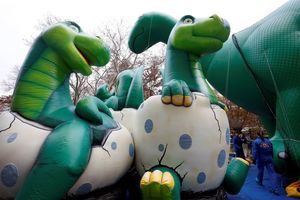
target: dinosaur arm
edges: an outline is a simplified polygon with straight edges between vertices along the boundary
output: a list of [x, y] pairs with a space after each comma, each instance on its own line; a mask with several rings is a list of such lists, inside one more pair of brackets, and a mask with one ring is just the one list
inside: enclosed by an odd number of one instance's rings
[[80, 100], [76, 106], [75, 111], [78, 116], [94, 124], [98, 125], [103, 123], [103, 121], [101, 113], [102, 112], [106, 114], [110, 117], [112, 118], [112, 115], [109, 109], [105, 104], [105, 103], [96, 97], [92, 96], [88, 96]]
[[116, 111], [117, 110], [119, 110], [119, 104], [118, 97], [116, 96], [112, 96], [106, 100], [105, 103], [109, 108], [111, 108]]
[[241, 189], [246, 179], [248, 172], [249, 167], [249, 163], [245, 160], [241, 158], [233, 158], [230, 162], [227, 168], [224, 180], [223, 179], [223, 184], [224, 188], [228, 193], [233, 194], [238, 194]]
[[98, 88], [95, 96], [99, 98], [99, 99], [104, 101], [110, 98], [113, 94], [110, 93], [108, 87], [108, 85], [106, 84], [102, 84], [102, 86], [101, 84], [99, 88]]
[[75, 106], [71, 105], [71, 106], [62, 107], [50, 113], [40, 115], [37, 121], [42, 124], [51, 127], [55, 127], [60, 124], [64, 122], [73, 120], [74, 119], [79, 118], [74, 114], [75, 110]]

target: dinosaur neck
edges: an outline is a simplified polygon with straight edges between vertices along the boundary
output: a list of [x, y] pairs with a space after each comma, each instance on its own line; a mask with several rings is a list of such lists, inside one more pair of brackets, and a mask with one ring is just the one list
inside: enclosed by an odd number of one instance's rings
[[192, 92], [200, 92], [206, 95], [210, 100], [213, 104], [217, 104], [218, 100], [216, 94], [208, 83], [204, 75], [203, 74], [202, 67], [199, 61], [200, 57], [174, 48], [168, 43], [167, 51], [165, 67], [164, 76], [164, 84], [168, 82], [173, 79], [182, 80], [186, 82]]
[[173, 79], [182, 80], [186, 82], [192, 92], [200, 92], [201, 90], [201, 84], [199, 81], [199, 76], [200, 78], [202, 73], [200, 70], [198, 61], [199, 57], [195, 56], [192, 55], [186, 52], [173, 48], [172, 45], [168, 44], [165, 64], [164, 77], [164, 83], [166, 83]]
[[41, 115], [45, 115], [45, 113], [50, 113], [60, 108], [73, 105], [71, 99], [69, 89], [69, 78], [71, 72], [65, 64], [61, 57], [55, 52], [49, 48], [45, 47], [42, 51], [39, 52], [39, 57], [32, 61], [32, 54], [34, 50], [30, 53], [22, 68], [20, 75], [17, 81], [13, 97], [12, 107], [12, 111], [18, 112], [19, 114], [28, 119], [37, 121]]

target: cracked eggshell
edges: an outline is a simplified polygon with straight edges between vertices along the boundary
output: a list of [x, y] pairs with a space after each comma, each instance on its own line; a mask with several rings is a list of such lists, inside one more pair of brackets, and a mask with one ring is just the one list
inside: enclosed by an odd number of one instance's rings
[[50, 128], [46, 127], [34, 122], [25, 119], [16, 114], [5, 111], [0, 114], [0, 171], [1, 175], [0, 184], [0, 193], [2, 198], [13, 198], [23, 183], [27, 174], [31, 169], [38, 155], [40, 149], [44, 141], [51, 130]]
[[[134, 147], [133, 140], [130, 133], [124, 126], [120, 125], [120, 127], [111, 131], [108, 136], [104, 141], [101, 146], [94, 146], [92, 150], [90, 159], [88, 164], [84, 172], [76, 183], [69, 192], [69, 194], [84, 194], [93, 191], [93, 190], [106, 187], [115, 183], [128, 171], [132, 163], [134, 156]], [[89, 187], [91, 189], [84, 189]]]
[[133, 131], [134, 124], [135, 122], [135, 118], [137, 110], [132, 108], [124, 108], [120, 111], [115, 111], [112, 109], [110, 109], [111, 112], [114, 120], [120, 123], [127, 128], [130, 133], [134, 132]]
[[136, 166], [141, 176], [149, 169], [160, 164], [170, 167], [176, 170], [183, 180], [182, 185], [182, 191], [202, 192], [215, 189], [222, 183], [227, 168], [229, 149], [229, 124], [225, 111], [218, 106], [212, 105], [207, 97], [200, 93], [193, 93], [194, 99], [192, 106], [187, 107], [162, 104], [161, 100], [161, 96], [154, 96], [147, 99], [139, 109], [136, 116], [136, 121], [133, 133], [135, 143], [136, 157]]
[[[0, 190], [1, 198], [14, 198], [17, 192], [20, 188], [31, 168], [32, 168], [41, 147], [46, 138], [51, 131], [51, 129], [34, 122], [25, 119], [13, 112], [5, 111], [0, 114]], [[134, 155], [134, 150], [133, 141], [130, 133], [123, 125], [110, 131], [103, 142], [102, 146], [94, 146], [92, 149], [90, 159], [86, 169], [76, 183], [69, 192], [69, 194], [84, 194], [103, 187], [108, 186], [114, 183], [126, 173], [131, 165]]]

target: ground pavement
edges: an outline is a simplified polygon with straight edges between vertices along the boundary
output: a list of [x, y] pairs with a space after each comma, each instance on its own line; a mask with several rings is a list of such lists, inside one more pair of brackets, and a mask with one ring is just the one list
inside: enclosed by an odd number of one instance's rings
[[[273, 194], [269, 192], [270, 188], [271, 188], [271, 184], [267, 171], [265, 170], [263, 182], [264, 186], [260, 186], [255, 182], [255, 178], [257, 174], [257, 169], [255, 165], [251, 165], [250, 169], [249, 170], [247, 178], [244, 185], [242, 189], [238, 195], [228, 195], [228, 200], [298, 200], [295, 198], [291, 198], [287, 197], [284, 188], [282, 187], [279, 192], [281, 194], [278, 196]], [[283, 185], [283, 181], [284, 182], [282, 178], [279, 178], [279, 184]]]

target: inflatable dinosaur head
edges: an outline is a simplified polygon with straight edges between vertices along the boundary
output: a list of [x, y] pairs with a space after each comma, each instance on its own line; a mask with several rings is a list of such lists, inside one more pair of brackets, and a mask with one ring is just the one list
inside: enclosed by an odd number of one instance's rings
[[230, 27], [227, 21], [221, 18], [216, 15], [214, 15], [208, 18], [202, 19], [197, 19], [190, 15], [186, 15], [179, 20], [176, 24], [171, 33], [169, 41], [174, 48], [188, 52], [199, 56], [203, 54], [214, 52], [222, 48], [223, 44], [228, 38], [230, 31]]
[[106, 46], [104, 42], [98, 37], [93, 37], [86, 34], [81, 30], [80, 26], [73, 22], [68, 21], [63, 23], [59, 23], [50, 27], [50, 28], [43, 32], [41, 36], [46, 45], [55, 51], [60, 55], [71, 71], [80, 73], [84, 75], [90, 75], [92, 72], [91, 65], [98, 66], [102, 66], [106, 64], [109, 60], [110, 56], [109, 50]]
[[143, 15], [139, 18], [131, 32], [128, 44], [130, 49], [135, 53], [141, 53], [157, 43], [162, 42], [166, 44], [170, 44], [172, 47], [194, 54], [198, 56], [204, 54], [214, 52], [220, 49], [229, 36], [230, 31], [230, 27], [227, 21], [215, 15], [204, 19], [198, 19], [190, 15], [187, 15], [183, 17], [178, 21], [171, 17], [160, 13], [155, 13], [151, 12]]

